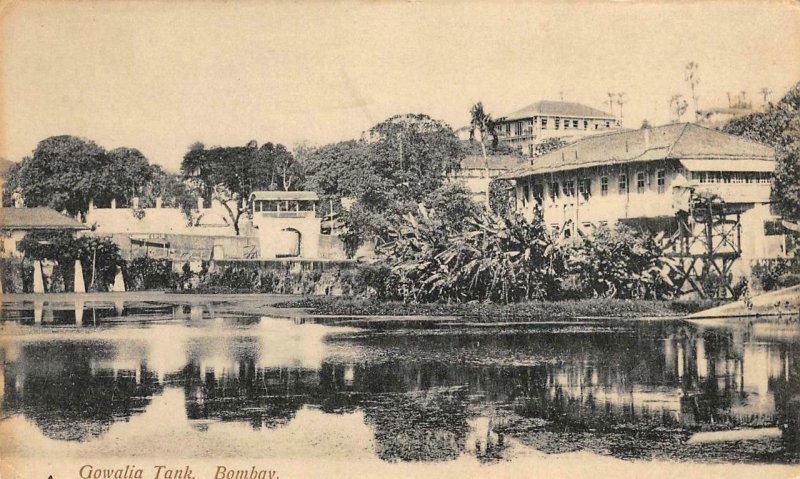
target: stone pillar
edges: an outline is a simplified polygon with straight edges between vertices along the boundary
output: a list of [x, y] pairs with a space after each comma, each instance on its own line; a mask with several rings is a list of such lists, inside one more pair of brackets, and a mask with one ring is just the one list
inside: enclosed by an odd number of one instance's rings
[[133, 197], [132, 200], [132, 208], [135, 209], [139, 209], [140, 203], [140, 198], [138, 197]]
[[40, 294], [45, 293], [44, 286], [44, 281], [41, 261], [35, 259], [34, 264], [33, 291], [33, 293]]
[[203, 197], [199, 196], [197, 198], [197, 208], [198, 210], [202, 210], [204, 205], [204, 202]]
[[116, 199], [112, 199], [111, 201], [111, 205], [110, 208], [112, 209], [116, 209]]
[[74, 275], [74, 293], [84, 293], [86, 292], [83, 274], [81, 260], [75, 260]]
[[117, 271], [112, 289], [113, 292], [126, 292], [122, 270], [118, 268]]
[[155, 208], [159, 209], [162, 207], [163, 199], [163, 198], [159, 196], [160, 197], [156, 197], [155, 202]]

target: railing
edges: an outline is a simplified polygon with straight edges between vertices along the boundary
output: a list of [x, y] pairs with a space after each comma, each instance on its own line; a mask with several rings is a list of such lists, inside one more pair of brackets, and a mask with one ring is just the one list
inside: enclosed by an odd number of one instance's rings
[[262, 211], [254, 213], [256, 216], [260, 216], [274, 218], [300, 218], [315, 217], [315, 211]]

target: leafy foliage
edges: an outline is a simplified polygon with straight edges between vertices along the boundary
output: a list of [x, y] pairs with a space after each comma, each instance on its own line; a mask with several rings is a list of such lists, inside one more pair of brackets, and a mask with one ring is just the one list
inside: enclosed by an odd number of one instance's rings
[[218, 200], [227, 211], [237, 235], [240, 234], [240, 218], [248, 214], [252, 205], [251, 193], [260, 190], [290, 190], [302, 187], [302, 169], [288, 150], [281, 144], [266, 143], [259, 148], [254, 140], [242, 147], [215, 147], [208, 149], [201, 143], [192, 144], [182, 160], [181, 169], [185, 178], [190, 181], [205, 198]]
[[484, 300], [503, 303], [552, 297], [556, 293], [561, 270], [557, 252], [540, 221], [529, 222], [519, 216], [504, 218], [485, 211], [464, 218], [461, 230], [445, 223], [439, 214], [420, 205], [418, 215], [406, 215], [405, 224], [395, 231], [395, 240], [378, 249], [382, 258], [391, 268], [398, 281], [400, 295], [407, 300], [427, 302], [438, 300], [462, 302], [474, 300]]
[[70, 136], [55, 136], [41, 141], [30, 157], [25, 157], [22, 161], [11, 168], [8, 173], [7, 192], [17, 191], [22, 193], [28, 207], [46, 206], [61, 211], [65, 211], [74, 216], [85, 215], [91, 199], [108, 193], [103, 181], [111, 163], [105, 151], [92, 141]]
[[176, 287], [178, 276], [173, 270], [172, 265], [172, 261], [168, 259], [160, 259], [148, 257], [138, 257], [128, 262], [125, 269], [127, 286], [129, 290], [173, 289]]
[[565, 242], [564, 249], [568, 272], [576, 276], [580, 297], [601, 297], [631, 299], [651, 298], [656, 299], [672, 296], [675, 288], [671, 274], [676, 265], [671, 259], [666, 257], [660, 246], [661, 235], [653, 236], [642, 235], [623, 225], [614, 230], [604, 227], [597, 228], [591, 236], [581, 236]]
[[459, 168], [464, 151], [451, 128], [446, 124], [422, 114], [409, 114], [392, 117], [374, 126], [362, 141], [346, 141], [321, 147], [308, 154], [304, 164], [307, 188], [317, 192], [322, 199], [321, 212], [325, 214], [333, 212], [340, 214], [345, 226], [342, 236], [348, 253], [352, 255], [364, 242], [372, 238], [387, 239], [391, 227], [398, 222], [402, 215], [415, 210], [417, 204], [427, 201], [432, 193], [443, 185], [447, 174]]
[[[20, 241], [19, 250], [28, 258], [35, 260], [53, 260], [63, 267], [71, 267], [75, 260], [80, 260], [83, 266], [84, 280], [90, 289], [103, 290], [114, 281], [117, 271], [124, 265], [119, 248], [110, 238], [89, 236], [76, 238], [65, 232], [34, 232], [29, 233]], [[72, 281], [66, 278], [65, 281]]]
[[792, 87], [776, 105], [769, 105], [766, 111], [732, 119], [723, 128], [724, 132], [764, 143], [776, 148], [777, 165], [772, 186], [772, 197], [784, 217], [794, 221], [800, 221], [800, 82]]

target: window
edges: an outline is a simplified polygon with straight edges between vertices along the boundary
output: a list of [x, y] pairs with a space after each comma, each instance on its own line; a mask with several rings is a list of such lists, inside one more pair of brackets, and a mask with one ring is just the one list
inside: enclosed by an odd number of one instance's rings
[[603, 176], [600, 178], [601, 194], [602, 196], [606, 196], [608, 193], [608, 176]]
[[574, 121], [573, 119], [573, 127], [577, 129], [578, 127], [579, 129], [579, 120], [575, 119]]
[[627, 193], [628, 187], [628, 183], [627, 176], [624, 172], [619, 175], [618, 182], [618, 190], [620, 194], [622, 194]]
[[560, 118], [555, 118], [555, 125], [554, 129], [557, 130], [559, 129], [560, 125]]
[[596, 130], [600, 127], [599, 126], [596, 122], [594, 125], [594, 129]]
[[588, 128], [588, 121], [586, 120], [584, 120], [583, 124], [584, 130], [587, 130]]
[[523, 124], [520, 120], [519, 122], [515, 122], [515, 135], [519, 136], [522, 135], [523, 128]]
[[605, 127], [608, 128], [610, 128], [610, 122], [608, 121], [605, 122]]
[[547, 118], [542, 118], [541, 121], [541, 128], [543, 129], [547, 129]]
[[551, 200], [556, 201], [559, 197], [559, 183], [557, 182], [551, 182], [549, 186], [549, 192]]
[[665, 185], [666, 181], [665, 174], [665, 170], [657, 170], [656, 174], [657, 178], [657, 190], [660, 194], [665, 192]]
[[510, 123], [505, 123], [505, 131], [506, 135], [510, 135]]
[[644, 172], [637, 172], [636, 180], [637, 188], [637, 192], [639, 193], [643, 193], [645, 192], [646, 184], [646, 173]]
[[570, 120], [568, 119], [564, 119], [563, 123], [564, 129], [568, 129], [570, 125]]
[[573, 180], [569, 180], [564, 183], [563, 191], [565, 196], [574, 196], [575, 194], [575, 185]]
[[527, 184], [523, 186], [522, 192], [523, 198], [522, 197], [523, 203], [523, 205], [526, 204], [529, 199], [530, 193], [530, 189], [528, 185]]
[[578, 187], [579, 191], [583, 196], [588, 198], [591, 194], [591, 178], [585, 178], [580, 180], [579, 179]]

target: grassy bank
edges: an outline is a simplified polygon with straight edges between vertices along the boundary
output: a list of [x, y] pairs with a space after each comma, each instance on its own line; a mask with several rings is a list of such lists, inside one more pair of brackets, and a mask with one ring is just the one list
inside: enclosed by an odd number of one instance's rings
[[300, 299], [276, 304], [278, 308], [306, 308], [313, 314], [326, 315], [357, 316], [366, 315], [421, 316], [454, 316], [474, 319], [486, 322], [526, 321], [579, 320], [585, 318], [630, 318], [653, 317], [679, 317], [722, 304], [720, 300], [699, 300], [695, 301], [681, 300], [660, 301], [656, 300], [631, 300], [609, 299], [575, 300], [552, 302], [529, 302], [504, 305], [498, 304], [473, 303], [463, 304], [413, 303], [391, 302], [363, 299], [320, 297], [308, 297]]

